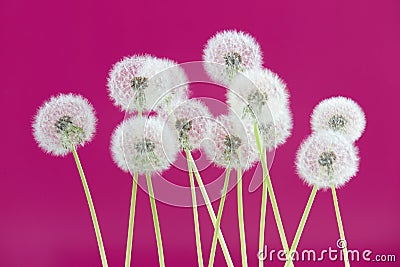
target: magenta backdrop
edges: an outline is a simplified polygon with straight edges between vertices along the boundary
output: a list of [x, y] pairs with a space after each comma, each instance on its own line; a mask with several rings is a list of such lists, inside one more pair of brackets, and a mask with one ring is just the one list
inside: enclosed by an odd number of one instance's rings
[[[37, 108], [46, 98], [59, 92], [77, 92], [89, 98], [96, 109], [99, 120], [97, 134], [93, 142], [79, 152], [81, 156], [98, 213], [110, 266], [123, 266], [131, 184], [130, 176], [123, 173], [112, 163], [109, 151], [110, 133], [124, 116], [110, 102], [106, 89], [106, 76], [112, 64], [124, 56], [139, 53], [149, 53], [183, 62], [201, 59], [202, 48], [209, 37], [219, 30], [234, 28], [247, 31], [256, 37], [264, 51], [265, 65], [280, 74], [286, 81], [291, 93], [295, 127], [292, 136], [278, 151], [271, 172], [287, 236], [291, 243], [310, 191], [296, 175], [294, 165], [295, 153], [302, 139], [310, 133], [309, 116], [314, 106], [324, 98], [336, 95], [352, 96], [364, 108], [368, 120], [366, 132], [358, 142], [361, 156], [360, 170], [357, 176], [338, 193], [348, 242], [352, 249], [370, 249], [376, 254], [395, 254], [400, 261], [399, 202], [399, 132], [398, 105], [400, 82], [399, 68], [400, 56], [400, 1], [360, 1], [262, 1], [258, 3], [226, 1], [184, 1], [174, 3], [167, 1], [42, 1], [1, 0], [0, 5], [1, 108], [3, 124], [1, 134], [2, 145], [0, 199], [0, 266], [101, 266], [95, 236], [81, 183], [71, 155], [64, 158], [54, 158], [40, 151], [32, 138], [31, 123]], [[158, 203], [167, 266], [192, 266], [197, 263], [191, 209], [174, 207]], [[334, 245], [339, 236], [330, 192], [320, 192], [317, 197], [298, 249], [314, 248], [321, 250]], [[132, 266], [158, 266], [158, 261], [148, 196], [141, 189], [138, 194], [137, 220], [135, 226]], [[250, 266], [256, 266], [257, 258], [260, 190], [244, 195], [249, 258]], [[236, 215], [236, 195], [232, 192], [228, 197], [222, 225], [234, 261], [239, 267], [240, 251]], [[203, 206], [200, 211], [204, 253], [207, 259], [211, 241], [212, 225]], [[271, 209], [268, 205], [266, 242], [273, 250], [281, 248]], [[321, 263], [299, 263], [295, 266], [343, 266], [342, 262], [327, 262]], [[398, 263], [361, 263], [352, 266], [398, 266]], [[222, 253], [218, 247], [216, 266], [225, 266]], [[275, 260], [267, 266], [283, 266]]]

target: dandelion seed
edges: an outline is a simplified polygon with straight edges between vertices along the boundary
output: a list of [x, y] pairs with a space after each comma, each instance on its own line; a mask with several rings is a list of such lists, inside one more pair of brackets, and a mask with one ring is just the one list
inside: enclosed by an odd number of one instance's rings
[[146, 55], [136, 55], [131, 57], [127, 57], [116, 63], [112, 68], [109, 74], [108, 81], [108, 88], [110, 96], [116, 106], [120, 107], [123, 111], [149, 111], [153, 109], [158, 105], [162, 105], [162, 101], [167, 101], [180, 91], [187, 92], [187, 77], [182, 68], [175, 62], [168, 59], [162, 59]]
[[231, 80], [236, 76], [238, 72], [242, 72], [246, 70], [257, 68], [261, 68], [262, 64], [262, 54], [259, 45], [252, 36], [246, 33], [232, 30], [233, 31], [225, 31], [217, 33], [216, 35], [209, 39], [203, 52], [204, 67], [209, 75], [214, 81], [222, 83], [224, 85], [228, 85]]
[[115, 130], [112, 136], [111, 143], [111, 151], [114, 162], [124, 171], [137, 172], [140, 174], [156, 172], [161, 172], [169, 168], [171, 164], [176, 158], [179, 150], [176, 135], [173, 129], [160, 118], [158, 117], [141, 118], [137, 117], [132, 117], [122, 122]]
[[52, 97], [41, 106], [38, 111], [34, 120], [33, 127], [33, 135], [40, 148], [46, 152], [56, 156], [64, 156], [71, 151], [71, 146], [82, 146], [91, 140], [94, 134], [97, 120], [92, 106], [86, 99], [79, 95], [69, 94], [60, 94], [57, 96]]
[[216, 120], [209, 122], [207, 140], [203, 145], [207, 157], [213, 161], [218, 166], [224, 167], [239, 168], [246, 170], [250, 168], [258, 159], [258, 154], [255, 145], [254, 137], [251, 133], [252, 128], [247, 124], [239, 119], [238, 117], [231, 113], [228, 116], [224, 115], [219, 116]]
[[343, 134], [346, 137], [352, 142], [358, 140], [361, 136], [366, 126], [366, 121], [364, 113], [359, 105], [351, 99], [339, 96], [326, 99], [320, 102], [315, 108], [312, 114], [311, 121], [311, 125], [314, 132], [326, 130], [331, 130], [335, 132]]
[[330, 188], [333, 184], [336, 188], [342, 186], [347, 182], [355, 175], [358, 170], [359, 159], [357, 150], [352, 144], [352, 143], [340, 134], [332, 131], [323, 131], [313, 134], [303, 142], [299, 149], [297, 156], [296, 163], [298, 173], [303, 180], [308, 184], [320, 188]]

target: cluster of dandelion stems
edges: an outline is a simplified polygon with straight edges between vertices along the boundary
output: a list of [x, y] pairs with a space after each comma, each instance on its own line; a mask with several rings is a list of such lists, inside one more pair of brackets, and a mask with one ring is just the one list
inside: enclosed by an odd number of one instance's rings
[[103, 243], [101, 233], [96, 214], [94, 206], [90, 192], [83, 169], [74, 144], [79, 144], [82, 140], [84, 133], [83, 129], [72, 122], [72, 118], [69, 116], [64, 116], [57, 120], [57, 121], [54, 125], [57, 131], [61, 136], [62, 145], [66, 148], [71, 149], [73, 154], [76, 165], [80, 176], [86, 197], [88, 203], [91, 216], [101, 257], [102, 265], [104, 267], [108, 266], [106, 255]]
[[[198, 183], [202, 194], [204, 199], [206, 203], [209, 214], [214, 226], [218, 223], [214, 212], [212, 208], [210, 200], [206, 191], [200, 175], [191, 154], [191, 147], [189, 139], [189, 134], [192, 129], [192, 121], [185, 119], [180, 119], [176, 121], [175, 126], [179, 134], [178, 139], [180, 147], [185, 151], [187, 162], [191, 190], [191, 194], [193, 210], [193, 214], [195, 229], [196, 246], [198, 262], [198, 266], [204, 266], [200, 234], [200, 227], [198, 215], [196, 194], [195, 187], [195, 183], [193, 173], [195, 174]], [[233, 266], [233, 264], [223, 237], [222, 233], [219, 229], [217, 232], [217, 236], [219, 239], [227, 262], [229, 266]]]
[[[267, 195], [269, 195], [273, 211], [282, 245], [287, 259], [289, 250], [287, 241], [283, 225], [274, 192], [271, 181], [267, 164], [266, 157], [266, 151], [261, 142], [260, 137], [260, 133], [257, 121], [254, 124], [254, 133], [256, 141], [257, 148], [260, 156], [263, 172], [262, 198], [261, 208], [260, 225], [259, 249], [259, 253], [262, 253], [264, 244], [265, 227]], [[260, 258], [259, 266], [263, 266], [263, 262]]]

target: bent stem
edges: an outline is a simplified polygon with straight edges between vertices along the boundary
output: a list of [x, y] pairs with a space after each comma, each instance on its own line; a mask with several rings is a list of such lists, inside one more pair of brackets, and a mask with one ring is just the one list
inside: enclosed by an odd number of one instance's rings
[[343, 247], [344, 260], [345, 264], [346, 267], [350, 267], [350, 262], [349, 264], [347, 245], [346, 239], [345, 237], [343, 225], [339, 208], [338, 200], [335, 187], [333, 184], [331, 187], [333, 200], [334, 204], [337, 221], [340, 235], [341, 242], [344, 246]]
[[298, 244], [303, 231], [313, 203], [317, 192], [318, 190], [317, 186], [314, 186], [312, 190], [307, 203], [300, 222], [297, 230], [292, 244], [290, 250], [289, 255], [289, 259], [285, 265], [285, 267], [287, 266], [289, 267], [293, 266], [293, 255], [292, 255], [297, 249]]
[[242, 172], [241, 168], [237, 168], [237, 178], [238, 182], [237, 187], [238, 210], [239, 233], [240, 233], [241, 254], [242, 258], [242, 267], [248, 267], [247, 260], [246, 242], [245, 233], [244, 217], [243, 206], [243, 193], [242, 176]]
[[129, 267], [131, 262], [132, 243], [133, 237], [134, 222], [135, 214], [136, 203], [137, 189], [138, 174], [136, 171], [134, 174], [132, 188], [131, 198], [130, 207], [129, 224], [128, 229], [128, 233], [126, 249], [126, 254], [125, 267]]
[[155, 201], [153, 188], [150, 174], [146, 171], [146, 177], [148, 188], [148, 190], [150, 201], [154, 225], [156, 238], [158, 251], [159, 263], [161, 267], [165, 267], [164, 256], [162, 241], [157, 210], [156, 205], [156, 201]]
[[217, 236], [220, 229], [220, 225], [224, 206], [226, 198], [227, 190], [229, 182], [230, 172], [231, 168], [229, 166], [226, 170], [226, 174], [224, 183], [222, 191], [222, 194], [219, 207], [216, 221], [215, 226], [211, 249], [209, 262], [208, 267], [212, 267], [214, 265], [215, 255], [217, 243]]
[[[189, 156], [191, 167], [195, 175], [196, 180], [198, 184], [208, 211], [210, 217], [214, 227], [215, 229], [217, 219], [210, 200], [199, 172], [195, 163], [190, 153], [189, 153], [188, 157]], [[218, 239], [222, 249], [226, 262], [229, 267], [233, 267], [234, 266], [222, 232], [220, 228], [218, 231]]]
[[193, 173], [189, 159], [189, 157], [190, 151], [186, 150], [185, 150], [187, 161], [189, 175], [191, 191], [192, 202], [193, 210], [193, 214], [195, 230], [196, 243], [198, 262], [199, 267], [200, 267], [204, 266], [202, 252], [201, 240], [200, 235], [200, 230], [198, 214], [197, 205], [195, 186], [194, 180]]
[[[283, 225], [278, 207], [272, 184], [269, 173], [266, 160], [266, 155], [265, 151], [262, 147], [259, 133], [258, 124], [254, 122], [254, 132], [257, 146], [263, 168], [264, 176], [263, 183], [266, 183], [267, 189], [269, 192], [269, 196], [271, 203], [274, 215], [278, 229], [279, 234], [284, 251], [285, 251], [286, 259], [288, 259], [288, 254], [289, 250], [287, 241]], [[260, 218], [265, 221], [265, 216], [264, 218]], [[260, 264], [262, 267], [262, 262]], [[261, 234], [264, 235], [264, 232]]]
[[86, 197], [89, 207], [91, 216], [95, 231], [98, 245], [100, 253], [102, 264], [103, 267], [108, 267], [106, 256], [99, 225], [98, 222], [94, 206], [91, 196], [89, 188], [86, 180], [85, 175], [76, 150], [74, 145], [72, 144], [71, 143], [71, 148], [79, 174], [81, 178]]

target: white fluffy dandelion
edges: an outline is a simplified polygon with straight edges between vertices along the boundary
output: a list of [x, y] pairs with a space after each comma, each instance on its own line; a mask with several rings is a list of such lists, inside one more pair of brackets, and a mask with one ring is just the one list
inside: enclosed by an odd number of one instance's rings
[[33, 125], [33, 135], [40, 148], [46, 152], [56, 156], [64, 156], [71, 151], [71, 145], [76, 146], [82, 146], [91, 140], [95, 132], [97, 119], [96, 120], [94, 109], [87, 99], [79, 95], [69, 94], [60, 94], [57, 96], [53, 96], [40, 107], [35, 117]]
[[315, 108], [312, 114], [311, 121], [311, 125], [314, 132], [317, 132], [323, 130], [331, 130], [342, 134], [348, 138], [352, 142], [358, 140], [361, 136], [366, 126], [366, 121], [364, 113], [360, 106], [356, 102], [349, 98], [339, 96], [326, 99], [320, 102]]
[[199, 149], [202, 142], [206, 136], [208, 123], [212, 117], [211, 113], [209, 112], [208, 108], [204, 103], [199, 100], [195, 99], [190, 99], [180, 103], [175, 108], [169, 115], [166, 122], [174, 128], [175, 128], [180, 148], [186, 150], [192, 150]]
[[112, 136], [111, 143], [111, 151], [114, 162], [124, 171], [137, 172], [141, 174], [157, 172], [161, 172], [169, 168], [171, 164], [176, 158], [179, 150], [175, 131], [161, 119], [157, 117], [142, 118], [138, 117], [131, 117], [120, 124], [115, 130]]
[[271, 150], [286, 142], [287, 138], [291, 135], [291, 131], [293, 126], [292, 117], [289, 106], [289, 94], [283, 81], [274, 73], [267, 69], [259, 69], [247, 71], [238, 75], [231, 81], [227, 95], [227, 101], [233, 111], [238, 114], [243, 118], [252, 120], [258, 123], [260, 132], [264, 145]]
[[235, 77], [238, 72], [243, 72], [243, 71], [262, 67], [262, 55], [259, 44], [256, 41], [251, 35], [240, 31], [230, 30], [232, 31], [226, 31], [220, 32], [208, 40], [203, 52], [204, 67], [211, 79], [224, 85], [228, 85], [232, 78]]
[[183, 69], [174, 61], [167, 59], [162, 59], [147, 55], [133, 55], [135, 56], [125, 58], [115, 64], [110, 71], [108, 79], [108, 88], [110, 96], [116, 106], [120, 107], [123, 111], [148, 111], [152, 109], [157, 105], [161, 105], [163, 101], [168, 101], [180, 90], [187, 91], [187, 78]]
[[302, 143], [297, 154], [296, 165], [299, 176], [308, 184], [320, 188], [330, 188], [331, 186], [338, 187], [342, 186], [354, 176], [358, 170], [359, 161], [357, 148], [348, 140], [340, 134], [330, 131], [322, 131], [317, 133], [314, 133]]
[[250, 126], [232, 113], [228, 115], [222, 115], [216, 118], [216, 120], [209, 122], [207, 138], [203, 145], [204, 150], [208, 158], [214, 162], [218, 166], [227, 168], [229, 166], [230, 168], [246, 170], [252, 167], [254, 163], [258, 160], [258, 155], [253, 134], [251, 124]]

